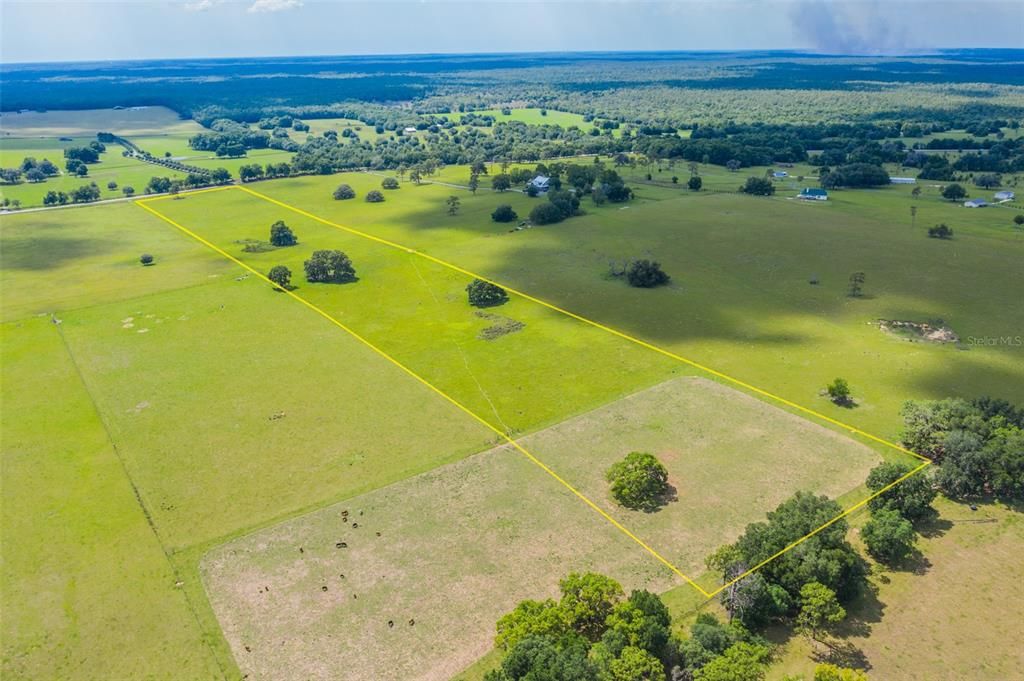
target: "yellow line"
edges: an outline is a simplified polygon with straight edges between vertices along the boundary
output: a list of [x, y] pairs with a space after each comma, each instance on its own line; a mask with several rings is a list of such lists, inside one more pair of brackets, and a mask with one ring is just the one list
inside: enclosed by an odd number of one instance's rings
[[816, 529], [785, 547], [740, 575], [727, 582], [707, 596], [710, 598], [761, 568], [793, 548], [807, 540], [869, 503], [869, 502], [930, 465], [931, 461], [927, 460], [925, 462], [851, 507]]
[[[506, 433], [484, 419], [439, 388], [347, 326], [317, 306], [291, 291], [284, 289], [280, 290], [343, 330], [378, 354], [487, 428], [494, 432], [593, 509], [615, 527], [676, 574], [707, 597], [711, 595], [678, 568], [560, 476]], [[265, 275], [145, 203], [156, 199], [144, 199], [134, 202], [139, 206], [258, 277], [272, 286], [277, 287]]]
[[530, 295], [466, 269], [423, 252], [371, 234], [333, 222], [309, 212], [255, 191], [247, 187], [236, 185], [238, 189], [269, 202], [329, 226], [391, 247], [409, 253], [413, 253], [440, 265], [468, 276], [486, 281], [500, 287], [513, 294], [590, 325], [695, 368], [745, 389], [874, 441], [923, 461], [929, 460], [925, 457], [899, 445], [757, 387], [736, 378], [633, 336]]
[[[683, 363], [745, 389], [921, 460], [923, 463], [897, 480], [853, 506], [820, 527], [790, 544], [772, 556], [712, 592], [706, 591], [667, 560], [521, 446], [513, 439], [437, 388], [338, 321], [304, 299], [291, 292], [287, 293], [342, 328], [471, 416], [498, 434], [646, 550], [701, 593], [710, 598], [840, 520], [899, 483], [924, 469], [931, 461], [918, 453], [743, 381], [596, 321], [590, 319], [421, 251], [329, 220], [241, 185], [232, 185], [213, 189], [239, 189], [251, 195], [331, 227], [423, 258], [464, 275], [486, 281], [500, 287], [513, 294]], [[206, 240], [147, 206], [142, 202], [167, 199], [171, 196], [136, 201], [139, 205], [270, 283], [263, 275]]]

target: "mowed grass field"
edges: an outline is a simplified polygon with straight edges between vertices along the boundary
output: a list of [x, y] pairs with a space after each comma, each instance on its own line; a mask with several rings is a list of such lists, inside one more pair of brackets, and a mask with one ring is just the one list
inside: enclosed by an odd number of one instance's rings
[[[466, 289], [472, 278], [421, 258], [303, 217], [236, 188], [171, 200], [159, 200], [147, 204], [264, 274], [280, 263], [292, 269], [296, 294], [316, 305], [425, 378], [502, 432], [517, 433], [546, 426], [683, 371], [684, 367], [664, 357], [531, 302], [514, 298], [504, 305], [481, 311], [468, 305]], [[359, 281], [346, 284], [309, 284], [304, 281], [303, 262], [318, 249], [340, 249], [352, 258]], [[297, 234], [299, 245], [261, 253], [245, 253], [244, 239], [268, 239], [271, 222], [283, 218]], [[480, 337], [488, 328], [521, 326], [489, 341]], [[396, 204], [418, 189], [406, 188], [387, 194]]]
[[196, 620], [185, 592], [176, 586], [178, 578], [146, 519], [119, 459], [116, 443], [111, 440], [67, 349], [59, 327], [46, 318], [31, 318], [0, 325], [0, 357], [2, 368], [2, 471], [4, 483], [0, 517], [4, 530], [4, 548], [0, 571], [0, 606], [3, 610], [1, 675], [6, 679], [192, 679], [220, 677], [221, 671]]
[[[842, 192], [825, 204], [810, 205], [783, 197], [769, 198], [658, 187], [659, 194], [624, 206], [583, 204], [587, 214], [556, 225], [511, 232], [488, 217], [497, 203], [509, 203], [524, 217], [536, 201], [519, 193], [467, 192], [443, 186], [402, 186], [402, 200], [376, 205], [327, 199], [336, 184], [348, 181], [361, 194], [379, 184], [380, 177], [352, 174], [328, 178], [309, 177], [258, 185], [259, 191], [292, 204], [309, 207], [328, 218], [424, 251], [624, 331], [838, 419], [890, 438], [898, 436], [900, 406], [905, 399], [989, 394], [1024, 401], [1024, 348], [1010, 344], [983, 345], [986, 339], [1018, 335], [1024, 324], [1024, 308], [1016, 304], [1024, 245], [1007, 209], [972, 210], [930, 197], [921, 198], [916, 229], [909, 225], [910, 188]], [[941, 318], [965, 341], [959, 346], [906, 342], [883, 333], [876, 324], [880, 318], [927, 322]], [[640, 291], [608, 276], [609, 262], [642, 257], [657, 259], [674, 279], [670, 287]], [[854, 409], [837, 408], [818, 394], [837, 375], [849, 380], [859, 405]], [[953, 226], [957, 236], [950, 242], [926, 238], [926, 226], [941, 220]], [[867, 275], [863, 298], [847, 297], [848, 277], [859, 270]], [[445, 214], [444, 199], [455, 192], [463, 203], [457, 217]], [[743, 179], [741, 173], [730, 175], [735, 186]], [[449, 167], [451, 176], [469, 172]]]
[[[291, 679], [450, 678], [492, 647], [493, 622], [520, 599], [554, 595], [558, 577], [571, 570], [595, 570], [615, 576], [628, 588], [667, 589], [677, 578], [515, 449], [505, 446], [240, 539], [211, 551], [202, 565], [212, 604], [243, 671], [257, 678]], [[732, 390], [703, 379], [681, 378], [664, 383], [520, 439], [521, 444], [683, 569], [697, 575], [704, 557], [799, 488], [837, 495], [859, 485], [878, 456], [868, 448]], [[678, 499], [652, 514], [623, 511], [610, 499], [601, 473], [614, 461], [635, 449], [655, 452], [668, 468]]]
[[[494, 435], [444, 402], [361, 344], [221, 259], [211, 262], [209, 251], [130, 204], [4, 216], [0, 232], [5, 280], [3, 453], [5, 550], [2, 601], [4, 616], [4, 678], [235, 678], [234, 664], [211, 617], [195, 570], [204, 545], [317, 506], [383, 485], [491, 446]], [[47, 238], [74, 239], [80, 257], [50, 258]], [[137, 245], [130, 232], [158, 255], [157, 265], [144, 269], [137, 261]], [[73, 296], [45, 286], [43, 280], [66, 283]]]

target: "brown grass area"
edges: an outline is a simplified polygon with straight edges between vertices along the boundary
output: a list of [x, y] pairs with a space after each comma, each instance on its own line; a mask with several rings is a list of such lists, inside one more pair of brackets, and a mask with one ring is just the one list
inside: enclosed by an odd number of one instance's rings
[[[596, 570], [615, 577], [626, 587], [663, 591], [679, 581], [664, 567], [539, 468], [508, 447], [501, 447], [231, 542], [207, 554], [202, 569], [210, 600], [242, 671], [254, 679], [448, 679], [491, 649], [495, 620], [521, 600], [556, 594], [558, 578], [573, 570]], [[648, 542], [692, 570], [705, 555], [798, 488], [835, 493], [857, 485], [877, 457], [870, 449], [710, 381], [678, 378], [522, 439], [527, 447]], [[609, 501], [602, 474], [609, 463], [632, 449], [645, 449], [663, 456], [680, 499], [653, 515], [623, 511]]]

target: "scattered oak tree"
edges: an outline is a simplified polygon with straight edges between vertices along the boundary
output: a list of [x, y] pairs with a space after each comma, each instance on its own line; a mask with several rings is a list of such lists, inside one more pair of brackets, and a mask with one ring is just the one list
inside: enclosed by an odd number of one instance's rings
[[492, 213], [491, 217], [493, 221], [502, 223], [515, 221], [518, 217], [517, 213], [513, 210], [511, 206], [506, 204], [499, 205]]
[[154, 258], [151, 254], [145, 253], [139, 257], [141, 265], [148, 266], [154, 263]]
[[372, 190], [367, 193], [365, 197], [365, 201], [372, 203], [382, 202], [385, 200], [384, 196], [382, 192], [378, 190]]
[[941, 192], [943, 197], [951, 201], [958, 201], [964, 199], [967, 195], [967, 191], [959, 184], [953, 183], [944, 187]]
[[641, 452], [632, 452], [621, 461], [615, 463], [608, 470], [605, 477], [610, 484], [611, 493], [616, 500], [625, 507], [637, 510], [654, 511], [661, 505], [669, 488], [667, 469], [652, 454]]
[[292, 273], [288, 267], [281, 265], [277, 265], [270, 270], [267, 276], [269, 280], [282, 290], [287, 290], [290, 288], [290, 284]]
[[304, 268], [307, 281], [314, 283], [343, 283], [355, 280], [355, 270], [351, 261], [347, 255], [338, 250], [316, 250], [309, 260], [304, 261]]
[[[695, 191], [700, 191], [702, 187], [702, 178], [699, 176], [692, 176], [688, 181], [687, 185], [690, 190]], [[675, 176], [673, 179], [676, 180]]]
[[748, 177], [744, 185], [741, 186], [739, 190], [740, 192], [758, 196], [770, 196], [774, 194], [775, 190], [774, 184], [768, 179], [756, 177]]
[[928, 235], [930, 238], [945, 239], [952, 239], [953, 235], [953, 230], [944, 223], [941, 223], [928, 229]]
[[381, 185], [383, 189], [392, 190], [399, 188], [399, 183], [397, 179], [393, 177], [387, 177], [382, 180]]
[[356, 194], [353, 188], [347, 184], [341, 184], [333, 191], [333, 198], [336, 200], [347, 200], [355, 198]]
[[271, 225], [270, 232], [270, 244], [276, 247], [286, 247], [296, 245], [298, 242], [292, 230], [281, 219]]
[[626, 271], [626, 277], [629, 284], [634, 287], [647, 288], [651, 288], [662, 285], [667, 284], [670, 278], [662, 269], [658, 262], [642, 259], [631, 262]]

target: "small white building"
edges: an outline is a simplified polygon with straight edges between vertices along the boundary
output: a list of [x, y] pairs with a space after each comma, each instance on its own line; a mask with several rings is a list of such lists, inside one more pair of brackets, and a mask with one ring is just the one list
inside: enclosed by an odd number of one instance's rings
[[971, 199], [964, 202], [963, 206], [970, 208], [978, 208], [987, 206], [988, 204], [985, 200], [978, 198], [976, 199]]
[[413, 133], [417, 132], [417, 128], [410, 126], [404, 128], [404, 133]]
[[916, 178], [910, 177], [890, 177], [890, 184], [916, 184]]
[[782, 179], [788, 177], [788, 172], [784, 171], [775, 171], [772, 173], [774, 178]]
[[529, 182], [529, 185], [535, 187], [540, 192], [545, 192], [549, 190], [550, 186], [550, 178], [542, 175], [538, 175]]
[[1015, 194], [1013, 191], [1005, 190], [994, 194], [994, 200], [999, 201], [1011, 201], [1015, 199]]

